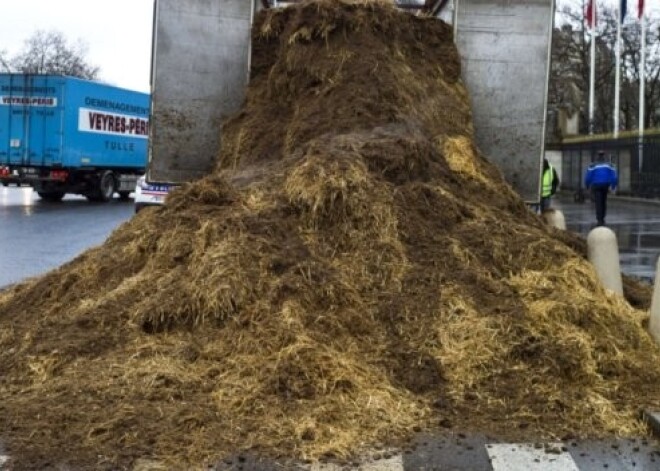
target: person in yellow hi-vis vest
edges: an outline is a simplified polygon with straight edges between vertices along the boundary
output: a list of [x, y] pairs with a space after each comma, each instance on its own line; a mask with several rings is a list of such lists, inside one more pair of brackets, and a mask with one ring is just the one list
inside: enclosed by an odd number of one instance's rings
[[544, 158], [543, 165], [542, 184], [541, 191], [540, 212], [542, 213], [550, 208], [551, 197], [555, 194], [559, 184], [559, 178], [556, 171], [546, 158]]

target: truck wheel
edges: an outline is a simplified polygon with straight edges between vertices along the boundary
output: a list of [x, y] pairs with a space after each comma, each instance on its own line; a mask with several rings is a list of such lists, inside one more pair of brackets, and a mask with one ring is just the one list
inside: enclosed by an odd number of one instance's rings
[[114, 175], [112, 171], [104, 171], [101, 175], [98, 186], [96, 197], [97, 201], [107, 202], [111, 200], [114, 194], [115, 190], [115, 180]]
[[66, 193], [62, 192], [37, 192], [40, 198], [45, 201], [50, 202], [60, 202]]

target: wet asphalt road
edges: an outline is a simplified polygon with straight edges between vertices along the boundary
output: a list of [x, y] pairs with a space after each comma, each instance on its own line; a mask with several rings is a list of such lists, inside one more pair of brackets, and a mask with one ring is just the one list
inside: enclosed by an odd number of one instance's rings
[[635, 439], [593, 441], [585, 440], [569, 440], [564, 442], [540, 443], [531, 441], [527, 443], [502, 443], [484, 436], [458, 433], [448, 433], [444, 435], [421, 435], [401, 451], [375, 451], [371, 457], [340, 462], [308, 465], [264, 460], [248, 455], [239, 455], [226, 459], [214, 466], [210, 466], [208, 470], [217, 471], [350, 471], [357, 469], [363, 471], [607, 471], [658, 471], [660, 467], [660, 450], [655, 440]]
[[[627, 274], [648, 280], [654, 279], [656, 262], [660, 253], [660, 201], [631, 200], [626, 198], [610, 197], [608, 201], [606, 219], [606, 225], [616, 233], [619, 247], [621, 270]], [[563, 195], [554, 202], [553, 207], [560, 209], [564, 213], [567, 225], [567, 229], [582, 235], [586, 238], [590, 230], [594, 228], [596, 220], [594, 204], [589, 200], [583, 203], [574, 203], [571, 195]]]
[[84, 197], [68, 196], [60, 203], [45, 203], [30, 188], [4, 187], [0, 186], [0, 288], [48, 271], [72, 259], [86, 249], [103, 243], [113, 230], [133, 215], [133, 201], [120, 201], [116, 199], [109, 203], [89, 203]]

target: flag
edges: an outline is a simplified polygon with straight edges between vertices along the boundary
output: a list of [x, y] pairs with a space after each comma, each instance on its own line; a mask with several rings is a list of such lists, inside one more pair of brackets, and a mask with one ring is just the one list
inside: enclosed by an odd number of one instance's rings
[[614, 137], [618, 139], [619, 125], [620, 99], [620, 93], [621, 51], [621, 42], [622, 26], [624, 22], [627, 10], [627, 0], [620, 0], [619, 7], [619, 22], [617, 22], [617, 32], [615, 50], [616, 57], [615, 78], [615, 90], [614, 111], [613, 115], [614, 119]]
[[[621, 0], [620, 3], [620, 11], [619, 9], [620, 15], [620, 24], [624, 22], [627, 11], [627, 0]], [[640, 0], [641, 3], [644, 0]]]
[[644, 0], [639, 0], [638, 3], [638, 18], [640, 19], [643, 17], [644, 13]]
[[[589, 0], [587, 6], [585, 14], [587, 24], [592, 30], [595, 26], [597, 18], [596, 11], [596, 0]], [[641, 4], [644, 0], [640, 0]]]

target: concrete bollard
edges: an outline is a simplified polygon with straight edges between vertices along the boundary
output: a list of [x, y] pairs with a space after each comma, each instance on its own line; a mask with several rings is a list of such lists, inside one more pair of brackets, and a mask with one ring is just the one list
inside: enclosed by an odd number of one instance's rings
[[660, 344], [660, 278], [659, 273], [660, 267], [660, 258], [656, 264], [654, 288], [653, 293], [651, 306], [650, 310], [649, 331], [651, 335], [658, 344]]
[[546, 223], [551, 226], [561, 230], [566, 230], [566, 225], [565, 218], [563, 214], [560, 210], [554, 209], [549, 209], [543, 213], [543, 217]]
[[600, 280], [604, 287], [619, 295], [623, 295], [623, 287], [620, 266], [618, 247], [616, 236], [612, 230], [605, 227], [597, 227], [590, 232], [587, 237], [588, 253], [588, 259], [594, 266]]

